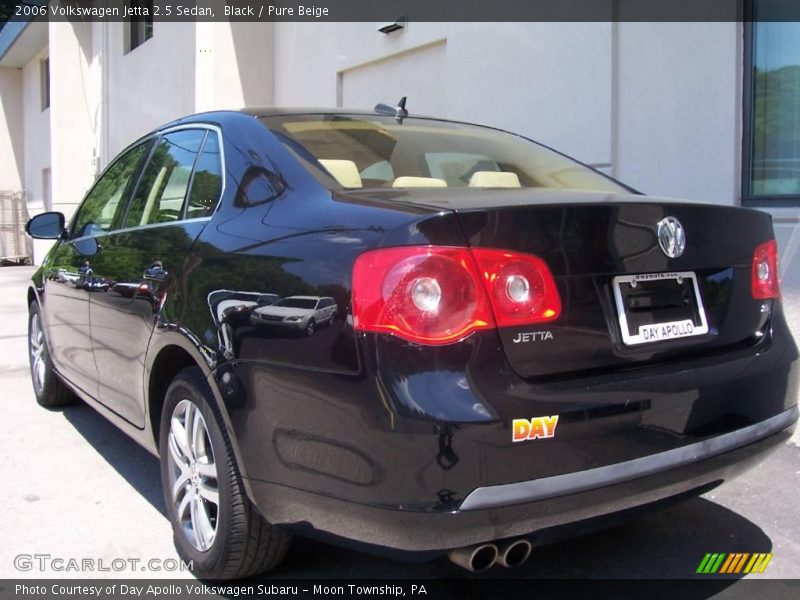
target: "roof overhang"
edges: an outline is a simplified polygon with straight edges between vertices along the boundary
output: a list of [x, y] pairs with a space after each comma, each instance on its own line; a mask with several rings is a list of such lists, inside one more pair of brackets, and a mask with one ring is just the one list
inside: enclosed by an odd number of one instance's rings
[[27, 63], [48, 44], [48, 23], [44, 21], [12, 21], [7, 22], [0, 31], [0, 67], [22, 68]]

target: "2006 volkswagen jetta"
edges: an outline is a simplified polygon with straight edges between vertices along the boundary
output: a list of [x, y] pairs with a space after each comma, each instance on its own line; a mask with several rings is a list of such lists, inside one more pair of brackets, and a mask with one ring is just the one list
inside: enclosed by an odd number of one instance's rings
[[[38, 403], [51, 408], [81, 398], [160, 458], [166, 504], [179, 554], [203, 577], [230, 578], [260, 573], [280, 563], [292, 532], [343, 538], [376, 550], [449, 556], [471, 570], [522, 563], [533, 544], [576, 532], [605, 517], [707, 491], [752, 464], [790, 436], [797, 419], [798, 352], [786, 325], [780, 301], [776, 245], [769, 216], [758, 211], [649, 198], [565, 156], [521, 137], [486, 127], [406, 115], [403, 107], [373, 113], [278, 109], [208, 113], [177, 120], [131, 144], [100, 176], [67, 226], [59, 213], [40, 214], [27, 224], [31, 236], [57, 240], [28, 289], [31, 373]], [[300, 297], [309, 310], [286, 309]]]

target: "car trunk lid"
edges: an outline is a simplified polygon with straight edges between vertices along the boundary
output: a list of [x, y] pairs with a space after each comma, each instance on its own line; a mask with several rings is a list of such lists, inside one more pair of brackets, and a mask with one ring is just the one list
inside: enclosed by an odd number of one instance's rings
[[[553, 376], [599, 369], [634, 367], [649, 362], [699, 355], [757, 342], [764, 332], [772, 301], [755, 300], [751, 294], [751, 271], [754, 249], [773, 236], [768, 214], [740, 208], [678, 202], [640, 196], [608, 196], [571, 192], [538, 194], [529, 190], [527, 203], [520, 193], [474, 196], [455, 208], [470, 246], [498, 248], [535, 255], [545, 260], [553, 274], [561, 296], [562, 312], [556, 321], [498, 330], [506, 357], [513, 369], [524, 378]], [[685, 248], [680, 256], [669, 257], [658, 241], [658, 224], [668, 218], [677, 219], [684, 229]]]

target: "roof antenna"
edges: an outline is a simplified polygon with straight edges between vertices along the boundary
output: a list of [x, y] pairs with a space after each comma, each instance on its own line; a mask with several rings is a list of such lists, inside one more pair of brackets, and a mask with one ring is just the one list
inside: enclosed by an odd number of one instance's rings
[[408, 116], [408, 112], [405, 107], [406, 107], [407, 96], [403, 96], [395, 107], [382, 103], [377, 104], [374, 108], [374, 111], [379, 114], [393, 116], [397, 120], [399, 124], [402, 124], [403, 119]]

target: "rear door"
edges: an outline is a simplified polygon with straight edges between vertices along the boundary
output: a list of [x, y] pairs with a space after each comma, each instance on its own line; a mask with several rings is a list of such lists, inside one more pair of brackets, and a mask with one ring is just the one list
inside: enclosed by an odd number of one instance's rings
[[98, 396], [98, 374], [92, 348], [90, 328], [90, 295], [105, 295], [109, 283], [95, 270], [98, 254], [99, 240], [120, 219], [137, 172], [148, 150], [149, 142], [144, 142], [125, 152], [109, 166], [87, 195], [71, 223], [68, 239], [57, 246], [46, 265], [47, 270], [45, 279], [46, 299], [44, 309], [51, 353], [59, 372], [72, 383], [94, 397]]
[[190, 248], [217, 206], [222, 190], [221, 142], [218, 129], [199, 126], [165, 131], [155, 141], [147, 163], [142, 172], [119, 228], [104, 235], [94, 267], [94, 272], [108, 282], [108, 291], [91, 299], [91, 330], [94, 353], [100, 375], [100, 400], [136, 426], [144, 426], [144, 359], [156, 318]]

